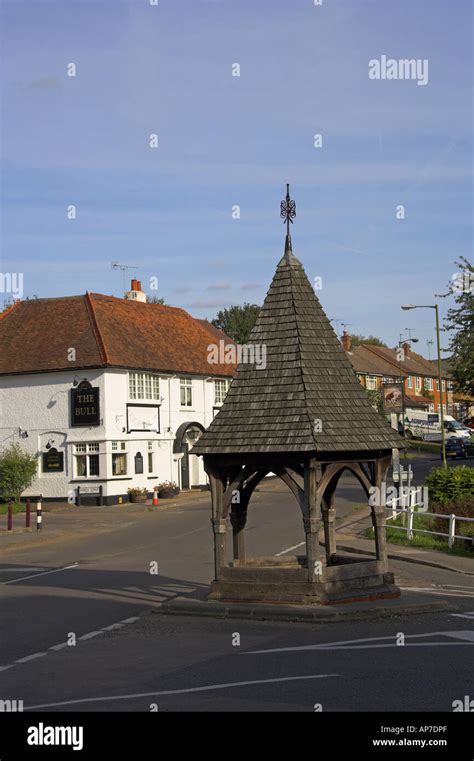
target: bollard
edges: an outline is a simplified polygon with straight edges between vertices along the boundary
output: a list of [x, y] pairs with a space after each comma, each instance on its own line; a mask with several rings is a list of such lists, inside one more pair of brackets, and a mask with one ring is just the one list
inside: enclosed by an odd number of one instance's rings
[[31, 531], [30, 522], [31, 524], [31, 510], [30, 499], [28, 496], [26, 499], [25, 526], [26, 531]]
[[41, 530], [42, 526], [42, 496], [41, 494], [36, 504], [36, 527], [37, 531]]
[[156, 487], [155, 486], [153, 493], [153, 499], [152, 504], [153, 506], [157, 506], [159, 505], [158, 496], [158, 491]]
[[8, 532], [12, 532], [13, 526], [12, 528], [13, 514], [13, 509], [11, 501], [8, 502], [7, 513], [7, 528]]

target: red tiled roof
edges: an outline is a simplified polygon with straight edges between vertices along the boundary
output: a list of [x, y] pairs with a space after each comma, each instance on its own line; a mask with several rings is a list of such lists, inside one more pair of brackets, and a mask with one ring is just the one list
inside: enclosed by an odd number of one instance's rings
[[[231, 364], [209, 364], [207, 345], [216, 342], [216, 328], [204, 325], [207, 321], [196, 320], [183, 309], [157, 304], [150, 304], [92, 293], [81, 296], [30, 300], [17, 303], [0, 315], [0, 374], [32, 373], [106, 366], [188, 374], [233, 376], [236, 367]], [[70, 349], [75, 349], [76, 357], [74, 361], [69, 361]], [[229, 338], [219, 330], [220, 336], [230, 342]]]

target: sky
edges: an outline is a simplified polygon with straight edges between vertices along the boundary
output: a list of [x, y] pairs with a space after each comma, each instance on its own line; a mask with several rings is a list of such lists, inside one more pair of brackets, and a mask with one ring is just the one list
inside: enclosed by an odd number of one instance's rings
[[[2, 0], [1, 272], [23, 274], [23, 298], [74, 295], [89, 291], [123, 296], [123, 272], [112, 268], [113, 261], [128, 266], [124, 278], [138, 277], [145, 290], [199, 317], [213, 318], [219, 309], [246, 302], [261, 304], [284, 248], [284, 226], [278, 211], [288, 183], [298, 212], [292, 228], [293, 249], [312, 281], [322, 278], [317, 295], [339, 334], [346, 323], [348, 332], [377, 335], [392, 346], [409, 331], [420, 340], [417, 349], [428, 357], [427, 341], [435, 338], [433, 310], [400, 311], [401, 303], [431, 304], [438, 300], [443, 315], [453, 299], [437, 299], [457, 269], [459, 256], [472, 257], [472, 5], [464, 0], [321, 0], [206, 0]], [[416, 79], [370, 79], [368, 62], [383, 58], [428, 61], [426, 84]], [[150, 135], [157, 135], [158, 147], [150, 147]], [[76, 219], [67, 218], [70, 205], [75, 207]], [[314, 147], [316, 134], [322, 135], [322, 147]]]

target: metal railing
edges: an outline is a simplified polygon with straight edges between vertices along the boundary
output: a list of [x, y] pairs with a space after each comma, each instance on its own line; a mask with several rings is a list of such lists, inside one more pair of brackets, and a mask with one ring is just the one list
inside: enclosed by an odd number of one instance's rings
[[[447, 538], [449, 548], [452, 548], [455, 539], [459, 539], [473, 542], [473, 537], [456, 534], [456, 522], [459, 521], [474, 523], [474, 518], [470, 518], [459, 516], [452, 514], [446, 515], [438, 513], [420, 512], [416, 512], [416, 505], [411, 504], [406, 508], [397, 507], [396, 505], [400, 500], [400, 498], [394, 498], [385, 507], [392, 512], [387, 520], [394, 519], [401, 514], [407, 514], [408, 518], [407, 522], [407, 526], [399, 526], [391, 525], [390, 528], [406, 532], [408, 540], [412, 541], [414, 533], [426, 534], [430, 534]], [[444, 519], [449, 521], [448, 532], [443, 532], [431, 531], [426, 529], [414, 528], [413, 524], [415, 515], [433, 517], [438, 519]]]

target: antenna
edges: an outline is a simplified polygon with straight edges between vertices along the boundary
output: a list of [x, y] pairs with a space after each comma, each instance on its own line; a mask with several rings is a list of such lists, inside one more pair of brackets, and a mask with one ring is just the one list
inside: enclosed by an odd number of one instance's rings
[[137, 269], [138, 267], [134, 265], [124, 265], [117, 262], [112, 262], [111, 264], [111, 268], [115, 270], [122, 270], [123, 274], [123, 282], [124, 294], [126, 289], [125, 274], [126, 270], [133, 269]]

